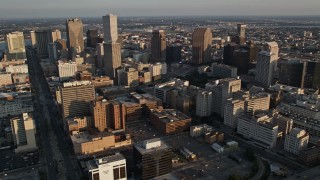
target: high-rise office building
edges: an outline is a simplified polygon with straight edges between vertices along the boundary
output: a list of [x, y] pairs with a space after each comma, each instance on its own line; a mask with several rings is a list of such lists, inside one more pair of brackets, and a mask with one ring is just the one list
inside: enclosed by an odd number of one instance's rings
[[125, 180], [127, 179], [126, 160], [121, 154], [116, 154], [114, 155], [105, 157], [88, 161], [86, 163], [88, 168], [89, 180], [114, 180]]
[[73, 19], [67, 19], [66, 22], [67, 41], [67, 46], [69, 53], [69, 58], [71, 58], [77, 53], [79, 53], [83, 51], [84, 49], [83, 28], [83, 24], [81, 19], [77, 18]]
[[22, 117], [19, 117], [11, 119], [11, 127], [15, 146], [16, 146], [15, 152], [19, 153], [24, 152], [33, 151], [37, 149], [37, 145], [35, 136], [36, 132], [36, 127], [33, 118], [28, 113], [24, 113], [23, 112]]
[[23, 32], [13, 32], [8, 34], [7, 35], [7, 43], [8, 51], [7, 58], [8, 60], [12, 60], [25, 59], [26, 57], [25, 42]]
[[305, 72], [304, 83], [305, 88], [309, 88], [320, 89], [320, 62], [318, 61], [307, 61], [306, 74]]
[[107, 15], [102, 17], [103, 19], [104, 38], [104, 42], [107, 43], [116, 42], [118, 39], [118, 27], [117, 16], [112, 14], [107, 14]]
[[116, 69], [120, 67], [121, 65], [121, 45], [118, 43], [113, 42], [111, 43], [104, 43], [104, 67], [106, 75], [114, 79], [115, 77], [116, 79]]
[[196, 115], [200, 117], [204, 117], [209, 116], [211, 115], [212, 107], [212, 92], [206, 91], [199, 91], [197, 95], [196, 102]]
[[52, 61], [57, 61], [59, 57], [58, 54], [57, 43], [55, 42], [53, 43], [49, 43], [48, 46], [48, 51], [49, 59]]
[[207, 91], [211, 91], [213, 92], [212, 109], [212, 113], [216, 113], [222, 117], [224, 116], [224, 113], [226, 100], [230, 98], [232, 94], [232, 93], [237, 92], [241, 90], [241, 81], [240, 79], [232, 78], [225, 78], [227, 79], [222, 79], [209, 83], [206, 84], [205, 87]]
[[165, 62], [166, 60], [166, 38], [165, 31], [163, 30], [154, 30], [152, 34], [151, 43], [151, 61], [152, 63], [161, 62]]
[[240, 45], [242, 45], [246, 43], [246, 29], [247, 25], [243, 24], [238, 24], [237, 26], [238, 30], [239, 42]]
[[224, 124], [234, 129], [237, 127], [237, 120], [238, 118], [244, 110], [244, 102], [245, 101], [236, 99], [230, 98], [226, 101], [225, 105], [224, 118]]
[[98, 68], [104, 68], [104, 47], [103, 43], [97, 43], [96, 46], [97, 60], [96, 64]]
[[[36, 30], [35, 33], [35, 38], [36, 42], [34, 46], [37, 48], [37, 52], [40, 57], [43, 58], [48, 58], [49, 56], [49, 43], [54, 43], [56, 40], [61, 39], [61, 34], [60, 30]], [[32, 31], [31, 34], [33, 33]]]
[[35, 47], [36, 43], [36, 36], [35, 31], [30, 31], [30, 38], [32, 47]]
[[148, 179], [166, 174], [171, 172], [172, 170], [172, 151], [171, 147], [170, 147], [158, 138], [154, 138], [154, 139], [145, 140], [145, 141], [138, 143], [134, 145], [134, 150], [135, 174], [136, 176], [142, 179]]
[[170, 45], [172, 46], [168, 46], [166, 52], [166, 63], [170, 64], [174, 62], [180, 62], [182, 58], [182, 52], [181, 54], [182, 46], [176, 45]]
[[121, 104], [117, 101], [110, 101], [110, 114], [111, 122], [110, 124], [112, 129], [116, 130], [125, 129], [125, 125], [126, 119], [122, 116], [123, 114], [121, 110]]
[[303, 150], [307, 147], [309, 139], [309, 136], [306, 131], [298, 128], [293, 128], [289, 134], [287, 135], [285, 139], [284, 150], [290, 152], [294, 154], [299, 154], [299, 152]]
[[60, 95], [62, 103], [63, 118], [73, 117], [78, 116], [78, 117], [90, 115], [90, 103], [94, 100], [95, 96], [95, 90], [93, 85], [88, 81], [77, 81], [73, 82], [64, 83], [62, 84], [64, 85], [59, 87]]
[[211, 53], [212, 33], [210, 28], [197, 28], [193, 31], [192, 38], [192, 51], [193, 55], [192, 59], [192, 63], [197, 64], [201, 64], [205, 63], [210, 62], [211, 58]]
[[265, 51], [261, 51], [258, 55], [258, 59], [256, 67], [256, 75], [255, 80], [260, 84], [263, 86], [268, 87], [273, 83], [274, 66], [276, 66], [276, 64], [275, 55], [274, 55], [270, 52]]
[[98, 43], [102, 43], [103, 41], [103, 40], [100, 36], [99, 38], [99, 34], [98, 30], [94, 29], [90, 29], [86, 31], [87, 40], [86, 45], [87, 47], [96, 48], [97, 44]]
[[110, 127], [110, 103], [106, 100], [104, 99], [100, 101], [93, 101], [91, 104], [91, 113], [93, 117], [94, 123], [95, 128], [96, 128], [100, 131], [104, 131], [108, 128]]
[[279, 50], [278, 46], [276, 42], [269, 42], [271, 43], [267, 43], [264, 48], [264, 51], [259, 52], [258, 57], [256, 68], [256, 75], [255, 80], [263, 86], [268, 87], [273, 84], [274, 73], [277, 67], [277, 63]]
[[307, 62], [299, 61], [301, 60], [290, 60], [286, 59], [288, 60], [281, 61], [279, 67], [279, 78], [280, 84], [302, 88], [304, 88], [304, 83], [306, 70], [307, 66]]

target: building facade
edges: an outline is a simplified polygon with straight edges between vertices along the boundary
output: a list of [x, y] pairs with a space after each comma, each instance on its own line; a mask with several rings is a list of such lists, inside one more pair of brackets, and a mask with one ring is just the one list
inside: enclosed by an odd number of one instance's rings
[[210, 28], [196, 28], [193, 33], [192, 36], [192, 59], [192, 63], [196, 64], [200, 64], [207, 63], [211, 61], [211, 51], [212, 37], [212, 33]]

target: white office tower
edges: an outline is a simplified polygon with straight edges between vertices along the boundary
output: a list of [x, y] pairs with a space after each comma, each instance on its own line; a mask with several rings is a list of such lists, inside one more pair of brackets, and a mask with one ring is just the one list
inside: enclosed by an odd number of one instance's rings
[[290, 152], [294, 154], [299, 154], [299, 152], [307, 147], [309, 139], [309, 136], [306, 131], [298, 128], [293, 128], [291, 132], [286, 136], [285, 141], [284, 150]]
[[114, 155], [105, 157], [98, 159], [91, 160], [86, 163], [89, 173], [89, 179], [92, 180], [98, 180], [96, 179], [105, 180], [114, 180], [112, 179], [121, 180], [125, 180], [127, 179], [126, 160], [121, 154], [116, 154]]
[[98, 69], [99, 68], [104, 68], [104, 48], [103, 43], [98, 43], [96, 46], [97, 62]]
[[15, 152], [18, 153], [26, 152], [31, 151], [37, 149], [36, 139], [35, 137], [36, 131], [34, 121], [32, 117], [27, 114], [29, 113], [23, 113], [22, 117], [18, 117], [11, 119], [11, 127], [15, 146], [16, 146]]
[[277, 68], [277, 60], [279, 59], [278, 54], [279, 56], [279, 48], [277, 43], [275, 42], [269, 42], [264, 45], [263, 51], [259, 52], [258, 54], [258, 58], [256, 66], [256, 75], [255, 80], [263, 86], [268, 87], [273, 84], [273, 80], [274, 74]]
[[264, 114], [260, 114], [253, 116], [252, 116], [244, 114], [238, 117], [237, 132], [237, 133], [242, 135], [243, 137], [257, 141], [254, 143], [258, 144], [263, 147], [268, 148], [272, 148], [276, 146], [278, 135], [278, 130], [279, 126], [272, 123], [274, 118]]
[[227, 100], [225, 104], [224, 119], [224, 124], [230, 127], [231, 128], [235, 129], [237, 126], [237, 120], [240, 114], [243, 113], [244, 109], [244, 102], [245, 101], [241, 100], [231, 98]]
[[76, 75], [75, 74], [77, 71], [77, 64], [73, 62], [68, 63], [62, 62], [64, 61], [59, 61], [58, 68], [60, 81], [64, 81], [68, 80], [72, 77]]
[[116, 42], [118, 38], [118, 32], [117, 17], [116, 15], [108, 14], [105, 16], [103, 16], [103, 20], [104, 38], [104, 42], [108, 43], [112, 42]]
[[212, 92], [206, 91], [199, 91], [197, 95], [196, 104], [196, 115], [200, 117], [204, 117], [209, 116], [211, 115], [212, 103]]

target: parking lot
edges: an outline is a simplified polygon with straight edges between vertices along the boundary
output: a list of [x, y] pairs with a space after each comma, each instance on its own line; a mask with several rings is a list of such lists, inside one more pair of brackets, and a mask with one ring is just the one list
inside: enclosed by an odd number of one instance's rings
[[1, 150], [0, 153], [0, 172], [3, 172], [11, 170], [35, 165], [39, 163], [39, 156], [37, 151], [35, 152], [23, 154], [15, 154], [12, 149], [9, 149], [5, 150]]

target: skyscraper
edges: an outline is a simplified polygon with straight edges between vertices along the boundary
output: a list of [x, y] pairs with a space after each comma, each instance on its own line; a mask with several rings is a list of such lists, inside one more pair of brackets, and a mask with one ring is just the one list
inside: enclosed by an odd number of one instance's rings
[[26, 58], [26, 54], [24, 37], [23, 32], [14, 32], [7, 34], [7, 41], [8, 51], [7, 58], [8, 60], [19, 59], [24, 59]]
[[212, 105], [212, 92], [206, 91], [199, 91], [196, 98], [196, 115], [200, 117], [204, 117], [209, 116], [211, 115]]
[[77, 18], [73, 19], [67, 19], [66, 22], [67, 41], [67, 46], [69, 53], [70, 59], [74, 54], [75, 53], [79, 53], [83, 51], [84, 49], [83, 30], [83, 24], [81, 19]]
[[256, 68], [256, 75], [255, 80], [263, 86], [268, 87], [271, 85], [272, 85], [273, 81], [274, 73], [277, 67], [277, 62], [278, 58], [279, 50], [278, 44], [275, 42], [269, 42], [264, 45], [264, 50], [260, 52], [259, 51], [258, 58]]
[[246, 35], [245, 33], [247, 25], [243, 24], [237, 24], [238, 32], [239, 40], [239, 44], [242, 45], [246, 43]]
[[[34, 32], [35, 34], [35, 45], [34, 45], [37, 49], [37, 51], [38, 55], [42, 58], [48, 58], [49, 56], [49, 51], [48, 47], [49, 43], [52, 43], [59, 39], [61, 39], [61, 34], [60, 30], [38, 30]], [[29, 34], [33, 34], [32, 30]]]
[[305, 62], [298, 60], [288, 60], [287, 58], [287, 60], [280, 62], [279, 73], [279, 78], [280, 84], [282, 84], [296, 87], [303, 88], [304, 88], [304, 77], [306, 72], [306, 68], [307, 62]]
[[61, 95], [62, 106], [63, 114], [63, 118], [73, 117], [78, 116], [83, 116], [90, 115], [90, 102], [94, 100], [95, 94], [95, 90], [93, 85], [88, 81], [74, 81], [76, 82], [65, 83], [59, 88]]
[[120, 67], [121, 65], [121, 45], [118, 43], [113, 42], [109, 43], [104, 43], [104, 67], [106, 75], [112, 78], [115, 78], [116, 76], [116, 69]]
[[86, 45], [87, 47], [96, 48], [97, 43], [102, 43], [103, 41], [103, 39], [99, 37], [99, 35], [98, 30], [94, 29], [90, 29], [86, 31], [87, 40]]
[[165, 31], [163, 30], [154, 30], [152, 34], [151, 45], [151, 62], [155, 63], [158, 62], [165, 62], [166, 60], [166, 38]]
[[201, 64], [205, 63], [210, 62], [211, 58], [211, 49], [212, 37], [212, 33], [210, 28], [196, 28], [193, 33], [192, 36], [192, 53], [193, 51], [192, 63], [197, 64]]
[[117, 20], [117, 16], [112, 14], [108, 14], [105, 16], [103, 16], [103, 20], [104, 38], [104, 42], [108, 43], [112, 42], [116, 42], [118, 38], [118, 29]]

